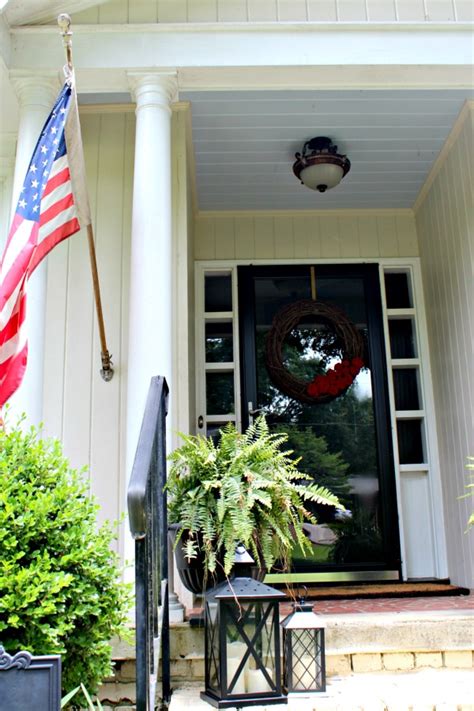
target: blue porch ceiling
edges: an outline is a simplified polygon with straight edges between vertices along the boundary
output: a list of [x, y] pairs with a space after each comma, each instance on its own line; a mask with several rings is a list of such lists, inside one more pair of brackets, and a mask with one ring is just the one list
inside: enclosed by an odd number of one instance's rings
[[[412, 206], [465, 101], [474, 97], [474, 92], [463, 89], [448, 90], [246, 91], [181, 92], [180, 99], [191, 101], [198, 202], [200, 210], [247, 210], [385, 208], [408, 208]], [[351, 171], [338, 187], [324, 194], [316, 193], [302, 186], [291, 172], [295, 151], [301, 151], [304, 141], [318, 135], [328, 135], [338, 146], [340, 152], [348, 155], [352, 164]]]

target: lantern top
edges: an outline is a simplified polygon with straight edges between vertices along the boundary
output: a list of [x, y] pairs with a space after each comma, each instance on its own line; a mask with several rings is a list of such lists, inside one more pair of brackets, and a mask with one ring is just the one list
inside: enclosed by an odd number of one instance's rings
[[297, 629], [321, 629], [326, 627], [326, 623], [322, 616], [314, 613], [311, 604], [297, 604], [294, 605], [294, 610], [283, 620], [281, 624], [283, 628], [288, 630]]
[[218, 585], [207, 593], [206, 597], [210, 597], [217, 600], [236, 599], [254, 599], [279, 600], [286, 597], [284, 593], [254, 579], [247, 577], [235, 577]]

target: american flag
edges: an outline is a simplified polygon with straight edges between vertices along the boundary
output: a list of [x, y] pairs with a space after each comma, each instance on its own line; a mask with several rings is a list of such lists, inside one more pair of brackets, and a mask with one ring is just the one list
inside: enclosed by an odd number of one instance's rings
[[33, 271], [52, 248], [90, 223], [90, 214], [87, 196], [81, 137], [73, 77], [69, 77], [63, 87], [41, 133], [28, 168], [11, 226], [0, 266], [0, 409], [20, 385], [26, 368], [28, 348], [25, 326], [27, 291], [28, 281]]

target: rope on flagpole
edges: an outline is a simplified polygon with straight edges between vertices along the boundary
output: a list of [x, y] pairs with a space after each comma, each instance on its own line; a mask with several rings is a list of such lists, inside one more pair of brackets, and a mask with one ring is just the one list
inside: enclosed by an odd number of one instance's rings
[[[87, 234], [92, 277], [99, 332], [101, 347], [101, 356], [102, 366], [100, 373], [104, 381], [108, 382], [112, 379], [114, 372], [112, 365], [111, 356], [107, 348], [104, 322], [100, 290], [93, 230], [92, 226], [90, 223], [87, 227]], [[71, 19], [69, 14], [63, 13], [58, 16], [57, 21], [60, 28], [63, 39], [63, 43], [66, 54], [67, 70], [69, 73], [73, 73], [72, 50], [72, 33], [70, 29], [71, 23]]]

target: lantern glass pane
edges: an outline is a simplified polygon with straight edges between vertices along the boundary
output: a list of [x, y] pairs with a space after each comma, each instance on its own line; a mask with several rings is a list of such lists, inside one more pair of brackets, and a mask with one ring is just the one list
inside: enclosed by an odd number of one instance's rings
[[206, 660], [207, 670], [207, 682], [209, 687], [217, 691], [220, 686], [220, 675], [219, 670], [220, 666], [219, 641], [219, 608], [218, 603], [209, 600], [206, 604], [206, 612], [207, 618], [205, 630], [206, 632], [206, 647], [208, 651], [208, 655]]
[[286, 640], [286, 647], [287, 663], [291, 663], [291, 670], [287, 669], [288, 675], [289, 688], [293, 691], [317, 691], [323, 687], [323, 659], [324, 651], [322, 647], [322, 637], [321, 630], [309, 629], [307, 630], [292, 630], [287, 633]]
[[[279, 624], [277, 612], [278, 607], [272, 603], [257, 601], [237, 603], [231, 602], [227, 603], [228, 609], [226, 631], [227, 653], [227, 694], [252, 693], [273, 693], [277, 692], [275, 657], [275, 627]], [[245, 657], [243, 667], [239, 673], [239, 668]]]

